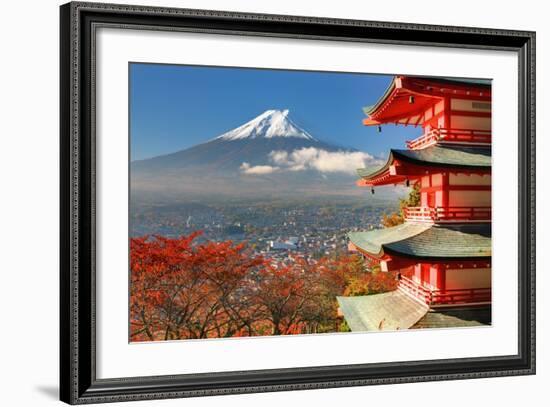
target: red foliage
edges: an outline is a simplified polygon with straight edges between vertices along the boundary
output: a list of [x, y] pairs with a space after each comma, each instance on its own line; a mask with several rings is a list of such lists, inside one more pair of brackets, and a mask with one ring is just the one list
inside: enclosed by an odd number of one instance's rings
[[355, 256], [343, 256], [336, 258], [323, 258], [318, 261], [308, 261], [300, 257], [293, 258], [284, 263], [251, 256], [244, 244], [235, 244], [231, 241], [196, 243], [196, 239], [201, 233], [197, 232], [177, 239], [169, 239], [161, 236], [133, 238], [130, 243], [131, 286], [130, 305], [131, 341], [169, 340], [173, 339], [290, 334], [334, 331], [338, 324], [336, 296], [341, 295], [351, 286], [361, 285], [362, 279], [370, 278], [367, 284], [378, 282], [377, 291], [382, 291], [390, 287], [391, 277], [376, 278], [365, 271], [361, 260]]
[[264, 260], [260, 258], [252, 258], [245, 253], [243, 244], [236, 245], [229, 241], [220, 243], [210, 242], [195, 246], [193, 242], [200, 233], [195, 233], [178, 239], [169, 239], [158, 236], [131, 239], [131, 295], [130, 299], [131, 331], [132, 340], [159, 340], [231, 336], [246, 326], [249, 309], [243, 309], [247, 304], [246, 298], [238, 294], [246, 291], [249, 284], [249, 274], [263, 264]]

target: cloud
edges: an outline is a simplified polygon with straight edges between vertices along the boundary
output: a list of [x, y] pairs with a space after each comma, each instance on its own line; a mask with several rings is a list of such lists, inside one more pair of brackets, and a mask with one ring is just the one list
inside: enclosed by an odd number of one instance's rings
[[266, 165], [250, 166], [250, 164], [244, 161], [240, 167], [240, 169], [243, 173], [251, 175], [263, 175], [272, 173], [279, 170], [279, 168], [278, 167], [274, 167], [270, 165]]
[[289, 152], [287, 152], [283, 150], [278, 150], [280, 151], [271, 151], [271, 153], [269, 153], [269, 157], [272, 162], [278, 165], [286, 164], [284, 163], [288, 162], [288, 153]]
[[331, 152], [313, 147], [294, 150], [290, 154], [285, 151], [272, 151], [269, 155], [270, 160], [275, 164], [283, 169], [294, 171], [313, 169], [323, 173], [342, 173], [355, 174], [356, 169], [366, 166], [380, 164], [380, 161], [368, 153], [356, 151], [341, 151]]
[[353, 151], [341, 151], [331, 152], [313, 147], [306, 147], [289, 152], [282, 150], [274, 150], [268, 155], [269, 161], [274, 165], [266, 165], [250, 166], [248, 162], [243, 162], [240, 168], [243, 173], [259, 175], [269, 174], [278, 171], [293, 171], [316, 170], [324, 174], [329, 173], [342, 173], [355, 175], [357, 168], [382, 164], [383, 161], [365, 152]]

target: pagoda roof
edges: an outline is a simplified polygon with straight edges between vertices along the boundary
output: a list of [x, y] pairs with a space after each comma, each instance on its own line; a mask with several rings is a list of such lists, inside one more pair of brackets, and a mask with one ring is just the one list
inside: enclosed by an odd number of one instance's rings
[[410, 222], [406, 222], [394, 227], [363, 232], [352, 232], [348, 234], [350, 241], [360, 250], [380, 258], [385, 254], [406, 257], [419, 258], [427, 260], [450, 260], [483, 259], [490, 258], [492, 253], [491, 238], [491, 227], [490, 223], [476, 224], [446, 225], [438, 225]]
[[418, 150], [392, 150], [395, 157], [403, 161], [408, 161], [424, 165], [441, 165], [457, 167], [478, 167], [491, 168], [491, 149], [483, 147], [442, 146], [432, 146]]
[[405, 223], [392, 227], [372, 230], [365, 232], [352, 232], [348, 233], [348, 237], [355, 246], [373, 255], [382, 256], [384, 245], [396, 242], [400, 240], [411, 238], [425, 231], [430, 228], [430, 224], [422, 223], [405, 222]]
[[405, 329], [447, 328], [483, 326], [491, 324], [491, 306], [471, 307], [459, 307], [432, 309], [400, 290], [390, 292], [365, 296], [345, 297], [337, 297], [338, 304], [347, 324], [353, 332], [368, 331], [381, 331]]
[[451, 308], [439, 308], [428, 312], [411, 327], [411, 329], [436, 328], [461, 327], [470, 327], [490, 325], [492, 319], [491, 306], [490, 306]]
[[[375, 170], [368, 168], [357, 169], [358, 175], [367, 181], [385, 176], [388, 178], [390, 167], [397, 161], [401, 163], [408, 163], [416, 166], [425, 167], [438, 167], [449, 170], [458, 169], [489, 172], [491, 168], [491, 148], [481, 147], [446, 146], [435, 145], [419, 150], [395, 149], [391, 149], [387, 162], [381, 167]], [[388, 179], [387, 183], [393, 183], [395, 180]]]
[[346, 322], [352, 331], [382, 331], [404, 329], [408, 329], [425, 316], [429, 309], [428, 305], [422, 303], [400, 290], [396, 290], [385, 293], [351, 297], [337, 297], [338, 304]]
[[[491, 81], [484, 79], [456, 78], [442, 77], [430, 77], [396, 76], [392, 81], [381, 98], [373, 105], [363, 108], [364, 113], [369, 117], [362, 122], [367, 126], [388, 123], [396, 123], [408, 125], [416, 125], [423, 124], [423, 114], [425, 110], [449, 95], [465, 98], [480, 100], [491, 100]], [[410, 103], [410, 96], [414, 97], [414, 103]]]

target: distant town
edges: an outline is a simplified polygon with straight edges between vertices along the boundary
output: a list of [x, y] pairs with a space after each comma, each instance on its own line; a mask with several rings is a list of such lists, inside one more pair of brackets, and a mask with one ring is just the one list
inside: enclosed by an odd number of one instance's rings
[[291, 203], [269, 203], [213, 204], [208, 205], [196, 203], [161, 205], [139, 205], [131, 210], [130, 229], [131, 236], [160, 235], [167, 237], [176, 237], [200, 230], [204, 232], [199, 240], [247, 242], [256, 255], [260, 255], [277, 260], [283, 260], [291, 256], [303, 256], [308, 259], [314, 259], [346, 252], [348, 243], [346, 236], [347, 232], [378, 228], [383, 214], [398, 209], [390, 206], [386, 203], [373, 205], [358, 201], [351, 203], [317, 203], [313, 202]]

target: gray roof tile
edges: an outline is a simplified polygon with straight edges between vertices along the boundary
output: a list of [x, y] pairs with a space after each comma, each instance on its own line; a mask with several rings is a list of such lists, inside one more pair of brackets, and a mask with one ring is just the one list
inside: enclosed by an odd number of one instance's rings
[[359, 248], [375, 255], [379, 255], [383, 251], [389, 254], [396, 254], [427, 259], [441, 258], [450, 259], [481, 258], [487, 258], [491, 256], [491, 227], [490, 223], [476, 224], [444, 225], [433, 225], [421, 223], [405, 222], [406, 223], [391, 228], [381, 229], [365, 232], [354, 232], [348, 234], [350, 241]]
[[489, 170], [491, 167], [491, 149], [486, 147], [471, 147], [444, 145], [435, 145], [419, 150], [397, 149], [391, 149], [387, 162], [382, 166], [375, 168], [371, 167], [367, 168], [360, 168], [356, 170], [358, 174], [361, 178], [371, 178], [381, 174], [389, 168], [396, 159], [414, 164], [435, 167], [445, 167], [451, 169]]
[[397, 290], [389, 292], [364, 296], [348, 297], [337, 297], [338, 303], [348, 325], [352, 331], [379, 331], [403, 329], [407, 329], [414, 324], [425, 315], [428, 310], [428, 306], [419, 302], [400, 290]]
[[434, 328], [465, 327], [491, 325], [491, 306], [484, 306], [480, 307], [469, 307], [431, 310], [427, 313], [411, 327], [411, 329]]

